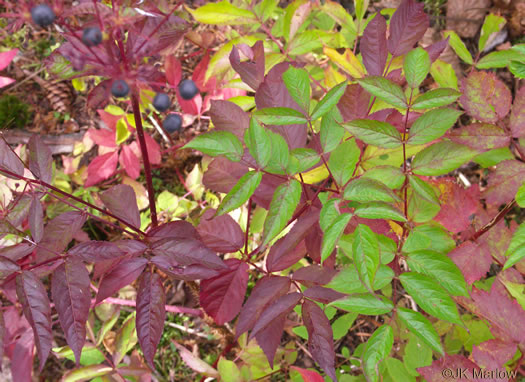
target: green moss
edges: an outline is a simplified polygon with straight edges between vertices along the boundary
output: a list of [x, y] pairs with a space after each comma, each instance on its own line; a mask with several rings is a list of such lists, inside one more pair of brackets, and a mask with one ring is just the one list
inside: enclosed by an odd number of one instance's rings
[[31, 113], [29, 109], [29, 105], [24, 103], [18, 98], [12, 95], [5, 95], [0, 98], [0, 128], [23, 128], [28, 123], [30, 119]]

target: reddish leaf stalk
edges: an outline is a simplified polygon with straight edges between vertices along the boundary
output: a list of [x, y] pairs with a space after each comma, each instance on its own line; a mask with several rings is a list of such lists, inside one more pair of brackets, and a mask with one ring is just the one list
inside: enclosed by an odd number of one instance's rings
[[152, 226], [154, 227], [158, 226], [157, 212], [156, 211], [155, 194], [152, 181], [151, 167], [144, 135], [144, 131], [140, 111], [139, 100], [137, 92], [137, 89], [133, 89], [131, 96], [131, 100], [135, 123], [143, 160], [148, 193], [149, 203], [151, 214]]
[[[140, 230], [140, 228], [135, 227], [125, 221], [114, 215], [110, 212], [96, 206], [86, 201], [60, 189], [53, 186], [43, 181], [36, 179], [30, 179], [26, 177], [19, 175], [8, 170], [2, 168], [1, 171], [12, 176], [29, 183], [40, 185], [53, 191], [59, 193], [80, 203], [84, 205], [100, 212], [110, 217], [115, 219], [124, 225], [128, 227], [139, 234], [144, 235], [146, 234]], [[103, 219], [97, 218], [108, 224], [112, 224], [111, 223]], [[74, 206], [76, 208], [88, 214], [88, 212], [83, 210], [78, 207]]]
[[493, 219], [480, 229], [473, 234], [467, 241], [475, 241], [480, 237], [487, 232], [500, 221], [501, 221], [508, 212], [514, 207], [515, 203], [516, 203], [514, 199], [506, 205]]

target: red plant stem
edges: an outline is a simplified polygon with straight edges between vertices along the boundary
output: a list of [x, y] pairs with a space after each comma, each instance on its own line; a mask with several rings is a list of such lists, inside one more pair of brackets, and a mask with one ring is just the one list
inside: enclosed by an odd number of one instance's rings
[[[63, 25], [68, 29], [73, 38], [75, 38], [80, 41], [81, 41], [84, 46], [86, 46], [86, 47], [99, 63], [100, 65], [104, 66], [106, 65], [100, 58], [96, 53], [90, 46], [84, 45], [80, 38], [78, 38], [74, 32], [68, 24], [64, 23]], [[71, 44], [75, 49], [80, 50], [73, 42], [71, 39], [70, 42]]]
[[506, 205], [494, 218], [480, 229], [473, 234], [467, 241], [475, 241], [484, 234], [488, 231], [500, 221], [504, 218], [504, 217], [514, 206], [516, 202], [514, 199]]
[[97, 6], [97, 0], [93, 0], [93, 6], [94, 6], [97, 17], [97, 19], [99, 23], [101, 31], [104, 31], [104, 27], [100, 14], [99, 10]]
[[163, 19], [151, 32], [144, 40], [138, 48], [138, 49], [133, 53], [138, 54], [143, 47], [151, 38], [154, 34], [158, 32], [158, 31], [167, 21], [173, 12], [178, 8], [179, 8], [183, 1], [178, 1], [177, 3], [172, 10], [165, 15]]
[[[201, 309], [196, 309], [178, 306], [170, 305], [165, 305], [166, 312], [173, 313], [178, 313], [187, 314], [199, 317], [203, 316]], [[109, 297], [103, 300], [104, 303], [116, 304], [117, 305], [135, 307], [137, 302], [130, 300]], [[92, 301], [92, 306], [94, 306], [96, 300], [94, 298]]]
[[[138, 228], [125, 221], [108, 211], [98, 207], [86, 201], [60, 189], [53, 186], [43, 181], [35, 179], [30, 179], [26, 177], [19, 175], [8, 170], [2, 168], [0, 171], [24, 181], [29, 182], [27, 183], [37, 184], [63, 195], [85, 205], [86, 206], [98, 211], [110, 217], [115, 219], [124, 225], [128, 227], [134, 231], [142, 235], [146, 234]], [[106, 223], [110, 224], [110, 223], [104, 220]]]
[[405, 176], [403, 188], [404, 188], [404, 212], [405, 218], [408, 218], [408, 196], [407, 198], [408, 192], [408, 187], [407, 166], [406, 143], [406, 135], [408, 132], [408, 121], [410, 109], [410, 106], [412, 102], [413, 93], [413, 89], [411, 89], [409, 100], [409, 106], [407, 107], [404, 126], [404, 134], [402, 146], [403, 148], [403, 172]]
[[151, 214], [152, 226], [154, 227], [158, 226], [157, 212], [156, 211], [155, 194], [152, 181], [151, 167], [144, 135], [144, 131], [140, 112], [139, 99], [137, 90], [134, 86], [131, 96], [131, 100], [137, 134], [139, 139], [140, 147], [143, 159], [148, 193], [149, 203]]

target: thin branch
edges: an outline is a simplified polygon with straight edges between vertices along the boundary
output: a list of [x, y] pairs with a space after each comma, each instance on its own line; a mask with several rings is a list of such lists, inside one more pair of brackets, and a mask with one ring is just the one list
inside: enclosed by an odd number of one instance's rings
[[487, 232], [500, 221], [504, 218], [504, 217], [514, 206], [516, 202], [514, 198], [513, 200], [506, 205], [495, 217], [472, 235], [467, 241], [475, 241], [480, 237]]

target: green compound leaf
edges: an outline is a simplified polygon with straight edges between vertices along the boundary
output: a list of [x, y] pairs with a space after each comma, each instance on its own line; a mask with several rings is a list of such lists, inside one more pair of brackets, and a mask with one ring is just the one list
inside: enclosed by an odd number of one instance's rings
[[414, 89], [419, 87], [419, 86], [427, 76], [429, 73], [431, 65], [431, 61], [428, 53], [421, 47], [417, 47], [406, 54], [404, 61], [404, 66], [403, 66], [407, 83], [410, 87]]
[[281, 232], [291, 218], [300, 200], [302, 190], [301, 185], [297, 180], [292, 179], [287, 183], [281, 184], [276, 190], [272, 199], [264, 225], [263, 241], [262, 246], [267, 244]]
[[379, 243], [376, 235], [367, 225], [359, 224], [353, 234], [354, 240], [352, 244], [352, 248], [354, 264], [358, 272], [361, 281], [370, 289], [372, 288], [376, 273], [380, 264], [380, 260]]
[[343, 186], [351, 178], [355, 170], [355, 166], [359, 160], [360, 150], [355, 141], [355, 139], [351, 139], [342, 143], [334, 150], [332, 152], [328, 161], [328, 167], [332, 173], [337, 184]]
[[440, 337], [432, 325], [430, 321], [419, 312], [404, 308], [398, 306], [397, 313], [400, 319], [410, 331], [417, 335], [419, 338], [433, 349], [441, 354], [445, 354], [440, 341]]
[[327, 113], [337, 104], [344, 93], [346, 89], [347, 83], [346, 81], [337, 85], [330, 90], [319, 102], [316, 106], [313, 112], [311, 118], [313, 122]]
[[392, 125], [386, 122], [364, 119], [356, 119], [343, 125], [343, 127], [355, 136], [364, 142], [371, 145], [389, 149], [392, 149], [401, 146], [402, 142], [401, 136], [398, 130]]
[[420, 116], [413, 124], [410, 129], [407, 144], [422, 144], [430, 142], [444, 135], [449, 128], [453, 127], [462, 112], [454, 109], [446, 108], [442, 108], [429, 111]]
[[290, 66], [287, 70], [282, 77], [290, 95], [295, 101], [301, 107], [305, 113], [309, 112], [310, 99], [311, 93], [309, 76], [307, 71], [303, 69], [299, 69], [292, 66]]
[[401, 283], [405, 289], [412, 297], [421, 308], [431, 315], [438, 318], [455, 324], [462, 325], [456, 305], [452, 299], [438, 283], [429, 277], [415, 272], [408, 272], [399, 276]]
[[509, 257], [508, 258], [504, 266], [503, 270], [510, 268], [512, 266], [524, 258], [525, 258], [525, 222], [519, 226], [519, 227], [515, 232], [512, 238], [508, 248], [505, 255]]
[[257, 23], [255, 15], [249, 10], [238, 8], [228, 2], [225, 0], [217, 3], [209, 3], [195, 10], [191, 10], [190, 8], [186, 8], [199, 23], [217, 25], [235, 25], [252, 24]]
[[264, 168], [268, 163], [272, 156], [272, 152], [271, 139], [269, 134], [267, 130], [263, 127], [253, 118], [250, 121], [250, 126], [246, 131], [244, 137], [245, 143], [248, 148], [250, 153], [253, 157], [257, 163], [259, 165]]
[[365, 218], [370, 219], [387, 219], [404, 222], [406, 219], [404, 215], [397, 209], [393, 206], [389, 204], [382, 202], [370, 202], [372, 203], [361, 204], [355, 208], [355, 215]]
[[449, 39], [449, 43], [452, 48], [461, 59], [466, 63], [470, 65], [474, 63], [472, 56], [461, 39], [456, 32], [452, 31], [444, 31], [444, 37]]
[[429, 176], [444, 175], [456, 169], [474, 157], [477, 153], [477, 152], [464, 145], [449, 141], [443, 141], [432, 145], [419, 152], [412, 161], [412, 169], [415, 174]]
[[259, 122], [270, 125], [284, 125], [301, 124], [307, 122], [306, 117], [300, 112], [294, 109], [289, 108], [285, 107], [272, 107], [260, 109], [254, 112], [253, 115]]
[[377, 329], [369, 339], [367, 342], [362, 358], [364, 372], [369, 382], [379, 382], [378, 364], [388, 356], [392, 348], [394, 340], [393, 330], [391, 326], [385, 324]]
[[217, 210], [216, 216], [219, 216], [229, 212], [239, 207], [247, 201], [253, 194], [259, 185], [263, 175], [259, 172], [251, 171], [242, 176], [236, 184], [224, 198]]
[[239, 139], [232, 133], [225, 131], [214, 131], [202, 134], [197, 136], [182, 148], [192, 148], [200, 151], [207, 155], [214, 156], [224, 155], [227, 158], [232, 161], [237, 162], [242, 158], [243, 152], [243, 146]]
[[344, 193], [344, 199], [364, 203], [377, 201], [388, 202], [397, 202], [401, 200], [393, 191], [384, 184], [377, 180], [368, 178], [361, 178], [353, 180], [346, 186]]
[[448, 256], [440, 253], [428, 250], [419, 250], [408, 254], [408, 264], [413, 271], [424, 274], [433, 278], [451, 294], [457, 296], [468, 296], [468, 293], [465, 280], [460, 270]]
[[366, 315], [378, 315], [388, 313], [393, 309], [393, 305], [391, 301], [385, 297], [368, 293], [361, 294], [355, 294], [330, 303], [330, 305], [345, 311], [354, 312]]
[[445, 106], [457, 100], [462, 94], [456, 90], [449, 88], [437, 88], [439, 89], [434, 89], [420, 95], [413, 103], [411, 107], [414, 110], [420, 110], [434, 108], [438, 107]]
[[333, 222], [326, 230], [323, 239], [321, 249], [321, 259], [323, 262], [330, 256], [336, 245], [339, 239], [343, 233], [346, 226], [350, 220], [353, 215], [346, 213], [338, 216]]
[[397, 108], [406, 109], [408, 105], [405, 94], [400, 86], [389, 80], [383, 77], [375, 76], [370, 76], [362, 79], [357, 79], [358, 83], [366, 90], [374, 96]]
[[409, 184], [417, 194], [426, 200], [434, 204], [439, 205], [439, 199], [435, 193], [435, 192], [431, 185], [426, 182], [418, 177], [417, 176], [409, 175]]

